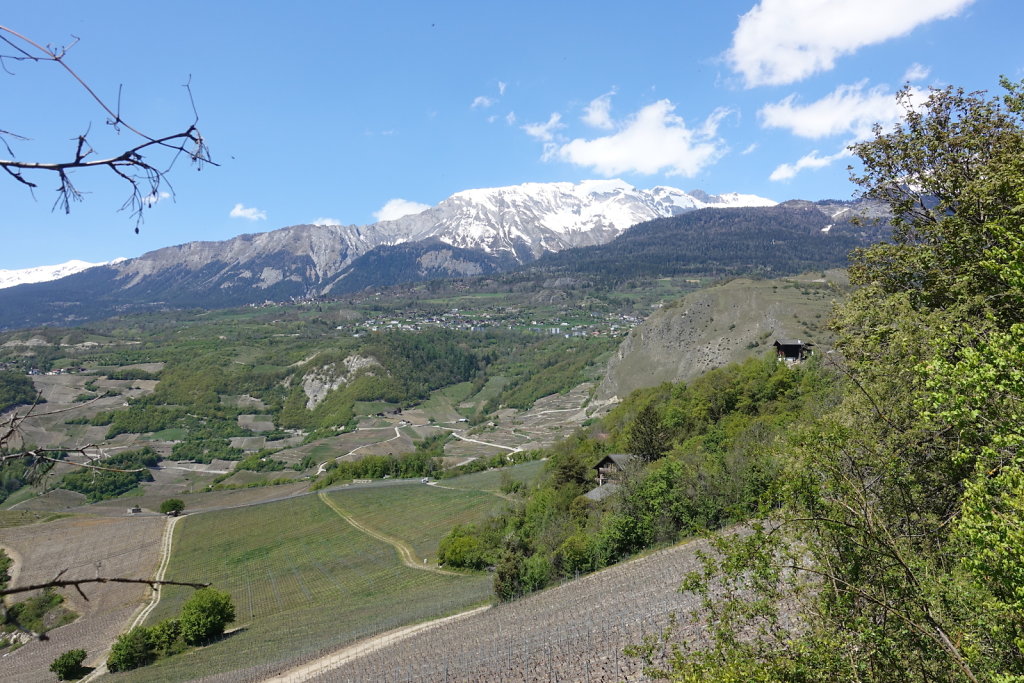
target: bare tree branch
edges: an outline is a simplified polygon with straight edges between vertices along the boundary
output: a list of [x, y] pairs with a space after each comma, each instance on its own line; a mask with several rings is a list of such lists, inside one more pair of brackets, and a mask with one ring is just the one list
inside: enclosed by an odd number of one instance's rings
[[86, 579], [56, 579], [42, 583], [10, 588], [0, 589], [0, 598], [9, 595], [51, 588], [75, 587], [83, 599], [88, 600], [80, 587], [85, 584], [103, 583], [148, 584], [151, 588], [168, 585], [201, 588], [209, 587], [211, 583], [197, 582], [186, 582], [167, 580], [122, 578], [118, 577], [98, 577]]
[[[193, 121], [185, 130], [167, 135], [151, 136], [123, 119], [120, 112], [121, 88], [116, 109], [107, 104], [65, 60], [68, 50], [78, 42], [77, 36], [69, 46], [58, 48], [44, 46], [8, 27], [0, 25], [0, 43], [9, 47], [12, 52], [0, 55], [0, 65], [8, 74], [14, 75], [5, 62], [11, 61], [50, 62], [57, 64], [86, 91], [107, 116], [106, 123], [119, 133], [123, 129], [142, 140], [126, 150], [100, 158], [91, 158], [97, 154], [88, 141], [89, 129], [76, 137], [74, 154], [68, 161], [18, 161], [6, 137], [24, 141], [23, 136], [0, 130], [0, 141], [10, 158], [0, 160], [0, 167], [11, 177], [31, 190], [38, 185], [25, 176], [26, 172], [56, 172], [58, 179], [57, 197], [52, 208], [69, 213], [73, 202], [82, 201], [82, 194], [72, 183], [69, 172], [79, 169], [107, 168], [130, 186], [130, 193], [120, 210], [130, 209], [136, 223], [136, 234], [142, 221], [144, 209], [153, 205], [160, 196], [161, 188], [170, 184], [166, 177], [178, 158], [184, 154], [198, 170], [205, 164], [218, 165], [211, 160], [207, 144], [197, 126], [199, 119], [189, 83], [184, 84], [194, 116]], [[163, 150], [172, 154], [164, 167], [145, 155]]]

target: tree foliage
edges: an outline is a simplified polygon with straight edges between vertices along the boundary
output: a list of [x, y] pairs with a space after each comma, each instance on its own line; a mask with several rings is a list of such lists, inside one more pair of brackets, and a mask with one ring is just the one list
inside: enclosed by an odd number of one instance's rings
[[87, 655], [86, 651], [82, 649], [72, 649], [64, 652], [55, 659], [50, 665], [49, 670], [57, 675], [58, 680], [71, 680], [79, 678], [86, 672], [82, 665]]
[[[855, 178], [867, 196], [887, 201], [893, 212], [894, 240], [857, 252], [851, 273], [859, 288], [832, 319], [847, 381], [842, 403], [815, 424], [793, 433], [775, 493], [777, 508], [750, 533], [716, 540], [718, 552], [684, 586], [705, 596], [700, 617], [712, 623], [713, 645], [702, 653], [677, 652], [667, 675], [679, 680], [1012, 681], [1024, 676], [1024, 504], [1024, 459], [1020, 429], [1024, 391], [1024, 104], [1021, 85], [1003, 81], [1007, 94], [998, 98], [951, 88], [934, 91], [924, 106], [906, 108], [904, 124], [854, 148], [865, 168]], [[800, 625], [790, 627], [795, 606]]]
[[126, 671], [148, 665], [157, 659], [150, 631], [144, 627], [136, 627], [127, 632], [120, 635], [112, 646], [106, 662], [109, 671], [114, 672]]
[[5, 370], [0, 372], [0, 413], [4, 412], [10, 408], [17, 405], [31, 404], [37, 401], [38, 395], [30, 378], [23, 374]]
[[183, 500], [179, 498], [170, 498], [161, 502], [159, 509], [160, 512], [164, 514], [171, 513], [177, 514], [181, 512], [185, 509], [185, 504]]
[[[544, 586], [555, 579], [568, 578], [607, 566], [651, 546], [746, 519], [758, 511], [780, 470], [772, 445], [796, 423], [815, 414], [815, 406], [828, 403], [834, 379], [813, 362], [793, 369], [769, 356], [715, 370], [689, 384], [667, 384], [636, 392], [600, 421], [549, 450], [544, 480], [504, 515], [472, 527], [457, 527], [440, 543], [445, 564], [470, 568], [495, 565], [494, 593], [501, 599], [510, 599]], [[594, 467], [605, 454], [626, 451], [633, 445], [643, 457], [631, 463], [616, 482], [615, 494], [595, 502], [582, 495], [596, 487]], [[638, 434], [644, 429], [648, 445], [640, 449]]]
[[181, 635], [186, 643], [194, 645], [206, 643], [223, 635], [227, 625], [235, 620], [235, 608], [228, 593], [211, 588], [203, 588], [195, 592], [183, 606], [179, 621]]
[[85, 494], [91, 503], [119, 496], [133, 489], [141, 482], [154, 480], [147, 468], [157, 466], [160, 457], [152, 448], [146, 447], [136, 451], [127, 451], [103, 459], [101, 463], [105, 470], [89, 469], [76, 470], [64, 475], [60, 483], [63, 488]]

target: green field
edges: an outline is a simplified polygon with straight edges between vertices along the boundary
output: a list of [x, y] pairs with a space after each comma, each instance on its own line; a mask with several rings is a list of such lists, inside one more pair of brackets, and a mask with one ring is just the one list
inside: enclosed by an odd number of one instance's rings
[[505, 477], [512, 481], [520, 481], [531, 487], [538, 479], [544, 468], [546, 462], [537, 460], [508, 467], [483, 471], [443, 480], [442, 484], [447, 487], [498, 493]]
[[[355, 529], [315, 496], [304, 496], [286, 501], [187, 516], [177, 526], [167, 579], [207, 581], [231, 594], [237, 609], [237, 632], [216, 643], [136, 671], [114, 676], [112, 680], [153, 681], [186, 680], [263, 663], [292, 659], [402, 625], [458, 611], [490, 599], [490, 576], [484, 575], [449, 576], [402, 566], [394, 548]], [[191, 590], [168, 588], [148, 624], [176, 615]], [[412, 518], [413, 512], [395, 508], [395, 513]], [[389, 488], [368, 489], [379, 494]]]
[[508, 503], [489, 493], [467, 489], [458, 491], [427, 485], [410, 485], [373, 488], [359, 488], [330, 492], [329, 496], [350, 515], [374, 530], [398, 539], [410, 545], [417, 556], [436, 564], [437, 544], [456, 525], [477, 522], [501, 511]]

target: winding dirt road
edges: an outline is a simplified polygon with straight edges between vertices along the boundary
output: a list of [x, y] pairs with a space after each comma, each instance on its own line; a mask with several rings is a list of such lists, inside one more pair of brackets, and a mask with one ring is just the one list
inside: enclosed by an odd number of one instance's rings
[[357, 521], [343, 510], [337, 503], [329, 498], [322, 490], [318, 495], [323, 502], [353, 527], [374, 538], [390, 545], [396, 549], [402, 562], [406, 566], [414, 569], [452, 576], [462, 576], [463, 574], [420, 563], [417, 557], [409, 545], [400, 540], [377, 531], [366, 526]]
[[465, 612], [422, 623], [404, 627], [360, 641], [335, 652], [265, 680], [264, 683], [300, 683], [311, 679], [374, 651], [401, 641], [423, 631], [476, 614], [489, 608], [489, 604]]

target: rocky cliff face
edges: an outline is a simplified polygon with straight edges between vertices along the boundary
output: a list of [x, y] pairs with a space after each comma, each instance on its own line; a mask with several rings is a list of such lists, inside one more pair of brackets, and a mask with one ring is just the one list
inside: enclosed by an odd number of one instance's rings
[[776, 338], [798, 338], [815, 343], [819, 350], [826, 348], [830, 340], [824, 322], [846, 281], [844, 271], [831, 271], [822, 275], [774, 280], [737, 279], [723, 285], [709, 288], [688, 295], [674, 305], [656, 311], [627, 337], [609, 362], [606, 374], [596, 392], [595, 399], [602, 401], [621, 399], [636, 389], [670, 382], [689, 381], [713, 368], [772, 351], [772, 345]]

